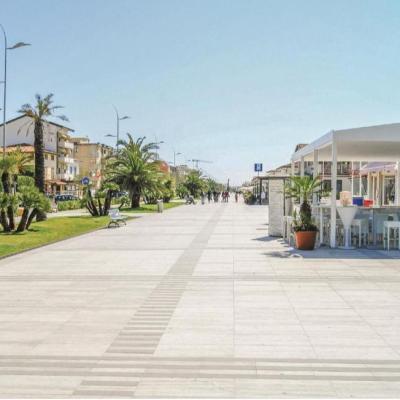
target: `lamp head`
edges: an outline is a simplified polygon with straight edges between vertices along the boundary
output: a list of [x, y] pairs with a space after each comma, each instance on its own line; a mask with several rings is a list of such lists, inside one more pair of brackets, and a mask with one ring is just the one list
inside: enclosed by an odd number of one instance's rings
[[11, 50], [16, 49], [22, 47], [30, 46], [31, 44], [23, 42], [18, 42], [12, 46], [7, 48], [7, 50]]

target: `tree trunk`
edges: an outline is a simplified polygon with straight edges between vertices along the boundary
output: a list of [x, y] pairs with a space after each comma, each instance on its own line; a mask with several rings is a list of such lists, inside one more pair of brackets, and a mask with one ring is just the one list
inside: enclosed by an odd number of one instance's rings
[[96, 206], [93, 199], [92, 194], [90, 189], [88, 189], [88, 193], [87, 194], [88, 196], [87, 207], [92, 216], [99, 216], [99, 214]]
[[101, 201], [101, 199], [100, 198], [96, 199], [98, 200], [98, 207], [100, 216], [103, 216], [104, 215], [102, 206]]
[[[8, 231], [13, 230], [15, 229], [14, 216], [14, 211], [12, 206], [8, 206], [6, 211], [4, 215], [5, 220], [3, 221], [6, 223]], [[3, 172], [1, 176], [1, 180], [3, 188], [4, 193], [8, 195], [12, 194], [11, 193], [10, 176], [8, 172]]]
[[4, 193], [9, 194], [11, 193], [11, 188], [9, 180], [9, 173], [7, 172], [3, 172], [1, 176], [1, 180], [3, 188]]
[[131, 208], [138, 208], [140, 205], [140, 194], [134, 193], [131, 198]]
[[13, 206], [9, 205], [7, 208], [7, 213], [9, 228], [11, 231], [15, 229], [15, 225], [14, 212]]
[[0, 224], [2, 225], [4, 233], [5, 232], [10, 232], [10, 230], [7, 219], [6, 213], [4, 209], [1, 209], [0, 212]]
[[33, 220], [37, 214], [38, 212], [37, 208], [33, 209], [28, 219], [26, 224], [25, 229], [28, 230]]
[[[34, 127], [34, 145], [35, 175], [35, 185], [41, 193], [45, 193], [45, 172], [44, 149], [43, 127], [43, 123], [40, 119], [36, 119]], [[47, 214], [43, 211], [38, 211], [36, 221], [43, 221], [47, 219]]]
[[110, 208], [111, 204], [111, 190], [108, 190], [106, 194], [104, 205], [104, 215], [108, 215], [108, 212]]
[[29, 214], [29, 208], [24, 208], [21, 218], [21, 219], [18, 225], [16, 232], [23, 232], [26, 228], [27, 223]]

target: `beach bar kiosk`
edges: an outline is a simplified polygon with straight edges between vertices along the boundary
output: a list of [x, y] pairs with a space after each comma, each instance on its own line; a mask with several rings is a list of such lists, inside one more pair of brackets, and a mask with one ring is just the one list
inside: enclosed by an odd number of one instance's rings
[[[340, 130], [333, 130], [320, 137], [291, 155], [292, 174], [294, 174], [296, 162], [300, 176], [304, 176], [305, 163], [311, 163], [313, 176], [320, 176], [320, 168], [321, 162], [331, 162], [330, 187], [330, 195], [328, 201], [323, 206], [329, 210], [328, 233], [328, 244], [333, 248], [337, 247], [338, 232], [337, 225], [338, 221], [344, 222], [345, 228], [350, 228], [352, 218], [356, 218], [356, 214], [365, 215], [367, 209], [368, 213], [370, 236], [376, 245], [377, 233], [383, 232], [387, 228], [396, 230], [400, 248], [400, 123], [388, 124]], [[340, 194], [337, 189], [337, 166], [339, 162], [350, 162], [353, 167], [350, 198], [350, 207], [355, 207], [355, 210], [345, 209], [338, 209], [344, 205], [340, 201]], [[315, 195], [312, 203], [314, 207], [321, 207], [320, 201]], [[381, 235], [385, 241], [384, 233]]]

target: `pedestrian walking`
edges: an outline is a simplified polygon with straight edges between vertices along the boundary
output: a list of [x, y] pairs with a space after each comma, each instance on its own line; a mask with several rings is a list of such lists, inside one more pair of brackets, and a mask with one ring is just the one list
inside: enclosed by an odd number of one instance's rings
[[201, 195], [201, 204], [204, 205], [205, 203], [206, 196], [204, 192], [202, 192]]

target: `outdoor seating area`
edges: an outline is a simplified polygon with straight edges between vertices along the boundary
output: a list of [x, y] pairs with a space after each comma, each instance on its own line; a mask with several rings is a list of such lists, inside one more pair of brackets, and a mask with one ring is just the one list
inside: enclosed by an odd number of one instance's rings
[[[395, 249], [400, 250], [400, 123], [342, 130], [331, 131], [295, 152], [291, 157], [293, 176], [298, 166], [299, 176], [305, 176], [305, 163], [312, 164], [312, 177], [320, 177], [323, 173], [321, 166], [327, 163], [331, 163], [330, 180], [323, 182], [329, 192], [328, 197], [314, 196], [312, 204], [312, 215], [318, 229], [317, 245], [351, 249], [357, 247]], [[351, 164], [350, 186], [344, 190], [338, 183], [338, 166], [342, 163]], [[293, 204], [287, 211], [283, 221], [284, 238], [290, 242], [290, 233], [287, 226], [289, 219], [297, 205]]]

